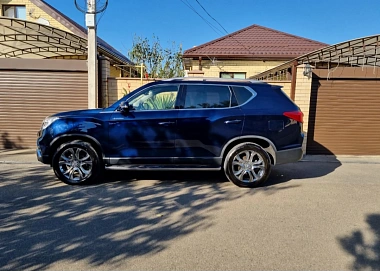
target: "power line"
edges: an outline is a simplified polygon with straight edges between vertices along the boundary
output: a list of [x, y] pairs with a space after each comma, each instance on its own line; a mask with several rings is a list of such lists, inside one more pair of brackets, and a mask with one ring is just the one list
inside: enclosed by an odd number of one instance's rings
[[203, 6], [198, 0], [195, 1], [199, 4], [199, 5], [206, 13], [209, 17], [215, 21], [228, 35], [229, 33], [216, 19], [210, 15], [210, 14]]
[[101, 20], [105, 13], [106, 13], [107, 9], [103, 11], [100, 15], [98, 21], [97, 19], [97, 24], [99, 24]]
[[[227, 35], [231, 34], [215, 19], [215, 18], [210, 15], [210, 14], [198, 0], [195, 0], [199, 5], [206, 13], [209, 17], [215, 21], [226, 33]], [[250, 50], [250, 48], [248, 48], [242, 43], [232, 36], [229, 37], [231, 38], [240, 45], [246, 49], [249, 53], [253, 54]]]
[[210, 28], [214, 30], [214, 32], [215, 32], [219, 35], [223, 35], [223, 33], [217, 28], [203, 17], [203, 16], [199, 14], [193, 6], [186, 0], [181, 0], [181, 2], [182, 2], [189, 8], [199, 16], [204, 22], [210, 26]]

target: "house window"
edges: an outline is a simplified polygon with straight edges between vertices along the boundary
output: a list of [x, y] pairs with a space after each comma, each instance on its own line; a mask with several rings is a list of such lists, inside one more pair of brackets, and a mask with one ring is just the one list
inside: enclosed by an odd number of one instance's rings
[[2, 8], [2, 15], [6, 17], [23, 19], [26, 20], [26, 7], [21, 5], [15, 6], [7, 5], [3, 5]]
[[242, 79], [246, 79], [246, 73], [244, 72], [220, 72], [220, 78], [233, 78]]

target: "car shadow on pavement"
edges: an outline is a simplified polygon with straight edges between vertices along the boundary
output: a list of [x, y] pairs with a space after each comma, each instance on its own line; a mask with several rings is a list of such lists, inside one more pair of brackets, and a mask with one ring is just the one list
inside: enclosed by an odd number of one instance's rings
[[335, 156], [330, 156], [328, 160], [324, 161], [301, 161], [296, 163], [292, 163], [281, 165], [275, 166], [272, 168], [272, 172], [264, 186], [271, 186], [291, 181], [291, 180], [308, 179], [316, 178], [325, 176], [333, 172], [342, 165], [340, 161], [335, 158]]
[[[338, 238], [338, 240], [344, 250], [355, 259], [349, 269], [356, 270], [380, 270], [380, 214], [368, 214], [366, 221], [369, 227], [363, 231], [359, 230], [353, 231], [350, 235]], [[373, 238], [367, 238], [370, 236]], [[371, 239], [374, 241], [368, 241]]]
[[[136, 171], [108, 170], [102, 180], [95, 183], [95, 185], [104, 182], [129, 181], [150, 180], [156, 180], [162, 183], [180, 182], [184, 182], [195, 185], [200, 185], [203, 183], [212, 183], [216, 184], [229, 182], [222, 171], [178, 171], [174, 172], [156, 171]], [[268, 179], [261, 187], [271, 187], [297, 179], [306, 179], [322, 177], [331, 173], [337, 168], [341, 166], [341, 162], [331, 156], [327, 162], [323, 161], [304, 161], [282, 165], [274, 166]]]

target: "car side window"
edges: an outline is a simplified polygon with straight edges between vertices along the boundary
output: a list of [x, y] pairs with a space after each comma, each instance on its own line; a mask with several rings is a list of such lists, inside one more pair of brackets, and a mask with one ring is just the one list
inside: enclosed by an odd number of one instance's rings
[[231, 94], [230, 90], [228, 86], [210, 85], [186, 85], [186, 92], [184, 108], [187, 109], [212, 108], [227, 108], [231, 106]]
[[175, 105], [179, 89], [179, 85], [162, 85], [158, 86], [154, 86], [147, 89], [137, 95], [133, 97], [128, 101], [130, 105], [132, 105], [134, 110], [138, 111], [155, 110], [166, 110], [175, 109]]
[[256, 93], [254, 93], [249, 90], [245, 87], [237, 86], [232, 86], [233, 91], [235, 95], [237, 102], [238, 105], [241, 105], [245, 103], [254, 96], [256, 96]]

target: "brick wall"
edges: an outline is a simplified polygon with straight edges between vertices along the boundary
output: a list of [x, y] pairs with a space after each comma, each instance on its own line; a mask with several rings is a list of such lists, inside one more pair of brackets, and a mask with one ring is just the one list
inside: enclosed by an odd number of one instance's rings
[[[220, 72], [246, 72], [246, 78], [257, 74], [267, 70], [284, 63], [284, 61], [259, 61], [237, 60], [225, 60], [217, 61], [213, 64], [210, 60], [202, 60], [202, 69], [205, 77], [220, 77]], [[192, 70], [199, 70], [199, 60], [192, 60]]]
[[100, 92], [100, 94], [99, 92], [101, 104], [100, 106], [104, 108], [109, 106], [109, 94], [108, 79], [110, 76], [110, 64], [109, 60], [105, 57], [100, 57], [99, 62], [100, 60], [100, 70], [99, 72], [101, 80], [99, 88]]
[[142, 83], [140, 78], [126, 78], [118, 77], [120, 78], [110, 77], [108, 79], [108, 102], [110, 106], [112, 104], [121, 98], [127, 93], [129, 93], [134, 90], [145, 84], [156, 81], [155, 79], [143, 79]]
[[287, 81], [289, 80], [285, 81], [265, 81], [268, 83], [273, 85], [277, 85], [282, 86], [282, 90], [290, 97], [291, 87], [291, 81]]
[[305, 139], [303, 143], [303, 150], [305, 154], [306, 152], [307, 135], [308, 129], [308, 123], [309, 115], [310, 101], [311, 89], [312, 79], [304, 75], [303, 76], [303, 71], [304, 65], [301, 65], [297, 67], [296, 87], [295, 92], [295, 103], [299, 106], [301, 110], [304, 114], [304, 118], [303, 128], [305, 135]]
[[121, 74], [121, 70], [111, 65], [110, 68], [110, 77], [119, 77], [123, 76]]
[[[60, 23], [54, 19], [49, 15], [45, 12], [29, 1], [27, 0], [0, 0], [0, 5], [24, 5], [26, 6], [26, 10], [27, 20], [30, 21], [34, 22], [38, 22], [38, 19], [44, 19], [48, 21], [50, 26], [58, 28], [68, 32], [72, 32], [70, 30]], [[1, 16], [3, 16], [2, 11], [2, 7], [1, 10]], [[32, 12], [31, 16], [29, 13]]]

